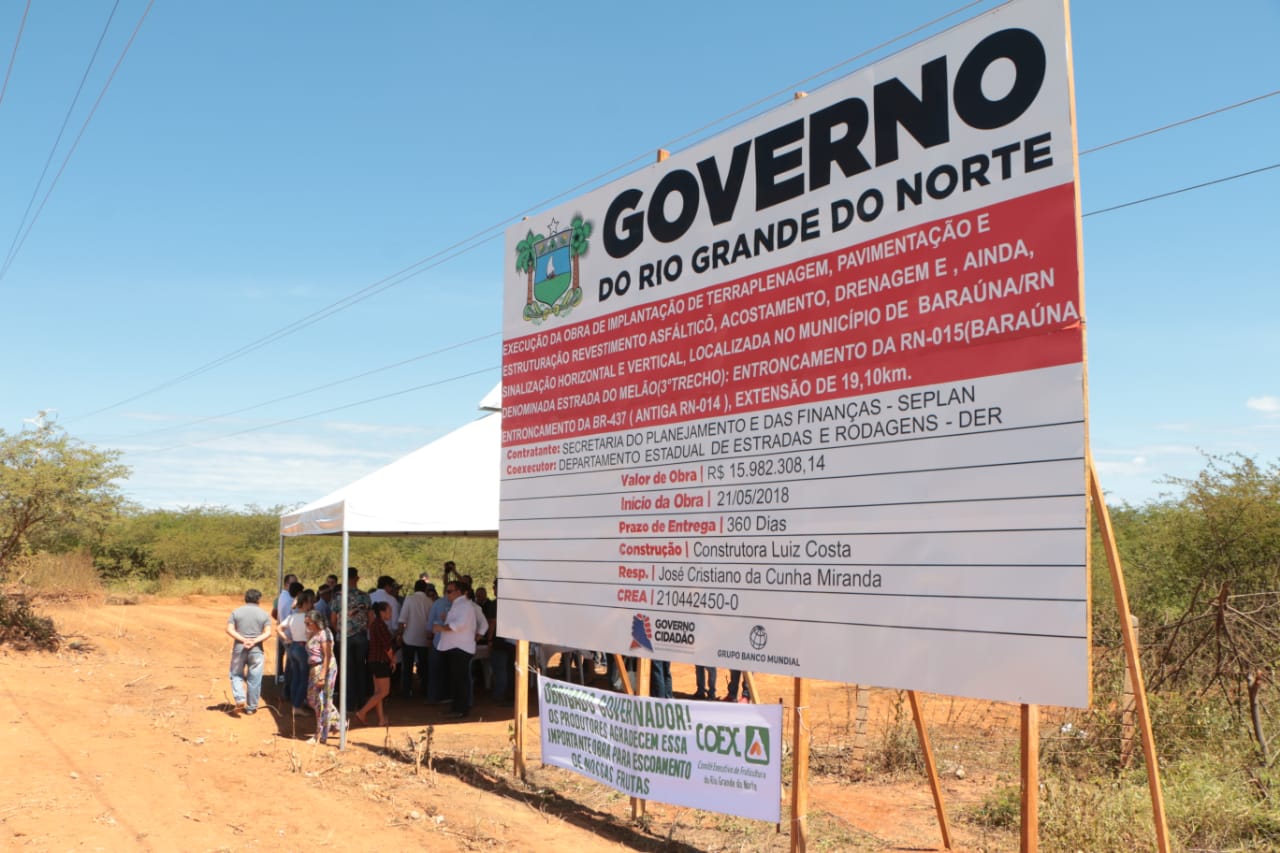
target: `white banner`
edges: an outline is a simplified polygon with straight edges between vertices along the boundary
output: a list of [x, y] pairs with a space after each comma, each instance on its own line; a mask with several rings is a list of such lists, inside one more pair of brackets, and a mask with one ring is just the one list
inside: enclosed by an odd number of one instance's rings
[[782, 737], [780, 706], [636, 697], [579, 686], [543, 677], [539, 682], [542, 763], [571, 770], [639, 798], [773, 822], [780, 818]]

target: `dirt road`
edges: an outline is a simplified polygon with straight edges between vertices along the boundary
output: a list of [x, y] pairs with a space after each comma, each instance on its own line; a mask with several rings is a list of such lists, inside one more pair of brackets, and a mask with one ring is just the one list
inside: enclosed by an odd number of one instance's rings
[[[787, 850], [788, 836], [768, 824], [653, 803], [641, 823], [631, 823], [628, 798], [612, 790], [537, 762], [537, 717], [530, 721], [531, 771], [527, 783], [511, 777], [511, 710], [481, 703], [474, 720], [447, 724], [440, 709], [401, 699], [388, 704], [390, 728], [353, 728], [347, 750], [307, 743], [290, 716], [267, 708], [253, 717], [230, 717], [225, 616], [238, 604], [231, 598], [191, 598], [118, 606], [95, 599], [37, 604], [71, 642], [58, 653], [19, 653], [0, 647], [0, 848], [16, 850], [294, 851], [340, 844], [344, 848], [460, 850]], [[929, 789], [922, 778], [874, 784], [819, 776], [812, 785], [810, 831], [812, 849], [915, 850], [942, 849]], [[813, 693], [815, 720], [847, 717], [849, 688], [818, 684]], [[995, 841], [952, 819], [958, 850], [1002, 849], [1010, 840]], [[985, 783], [951, 779], [946, 786], [951, 809], [980, 798]], [[767, 678], [760, 682], [765, 699], [789, 697], [789, 681]], [[676, 694], [692, 693], [692, 668], [676, 667]], [[278, 702], [273, 682], [264, 691], [268, 702]]]

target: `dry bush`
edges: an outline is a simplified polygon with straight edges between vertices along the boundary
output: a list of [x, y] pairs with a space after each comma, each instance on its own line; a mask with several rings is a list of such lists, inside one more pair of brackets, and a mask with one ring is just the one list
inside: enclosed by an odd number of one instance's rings
[[90, 555], [86, 552], [59, 554], [38, 553], [17, 558], [10, 564], [10, 576], [17, 584], [45, 597], [67, 596], [76, 597], [99, 594], [103, 588]]
[[23, 651], [35, 649], [54, 651], [58, 649], [61, 639], [51, 618], [40, 616], [33, 611], [29, 600], [26, 596], [0, 593], [0, 644], [6, 644]]

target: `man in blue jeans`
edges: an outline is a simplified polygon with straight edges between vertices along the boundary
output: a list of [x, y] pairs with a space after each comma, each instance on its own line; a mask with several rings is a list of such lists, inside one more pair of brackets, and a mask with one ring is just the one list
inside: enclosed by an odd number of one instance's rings
[[256, 713], [259, 702], [264, 664], [263, 644], [272, 636], [272, 622], [270, 614], [259, 606], [261, 595], [259, 590], [250, 588], [245, 592], [243, 605], [232, 611], [227, 621], [226, 632], [234, 641], [230, 665], [230, 679], [235, 706], [231, 716], [238, 716], [242, 713], [249, 715]]

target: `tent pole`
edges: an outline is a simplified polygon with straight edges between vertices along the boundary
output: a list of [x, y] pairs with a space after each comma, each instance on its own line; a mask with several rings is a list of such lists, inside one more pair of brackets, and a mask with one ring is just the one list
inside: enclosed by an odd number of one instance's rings
[[341, 691], [339, 711], [339, 725], [340, 729], [339, 750], [345, 750], [347, 739], [347, 729], [346, 725], [348, 692], [345, 688], [345, 682], [349, 666], [347, 636], [350, 593], [350, 578], [347, 569], [349, 562], [349, 533], [346, 527], [344, 517], [344, 528], [342, 534], [342, 560], [339, 576], [342, 580], [342, 595], [340, 624], [341, 636], [340, 642], [341, 647], [339, 679], [343, 681], [344, 687]]
[[[284, 553], [285, 545], [285, 537], [281, 534], [279, 538], [278, 557], [278, 569], [277, 592], [272, 605], [280, 599], [280, 593], [284, 590], [283, 583], [285, 559]], [[277, 639], [276, 669], [277, 683], [279, 683], [280, 677], [284, 674], [280, 671], [281, 651], [280, 640]]]

